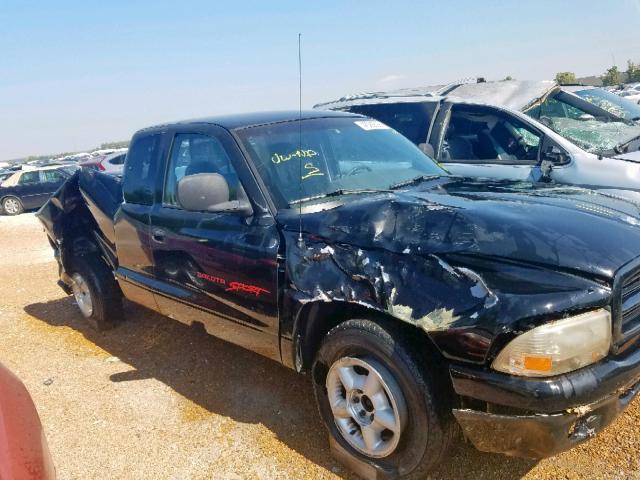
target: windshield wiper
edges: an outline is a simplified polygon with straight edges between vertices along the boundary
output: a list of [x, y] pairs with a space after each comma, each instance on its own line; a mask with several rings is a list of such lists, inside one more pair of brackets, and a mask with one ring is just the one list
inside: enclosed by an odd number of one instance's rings
[[411, 185], [416, 185], [423, 182], [441, 177], [443, 175], [420, 175], [411, 179], [396, 183], [397, 184], [393, 184], [388, 188], [391, 190], [399, 189], [400, 188]]
[[635, 141], [639, 140], [640, 139], [640, 135], [638, 135], [623, 143], [614, 147], [613, 150], [618, 154], [628, 153], [628, 146]]
[[345, 195], [352, 194], [376, 193], [385, 192], [389, 192], [389, 190], [379, 189], [339, 189], [327, 193], [319, 194], [298, 199], [290, 201], [290, 205], [295, 204], [303, 203], [314, 200]]

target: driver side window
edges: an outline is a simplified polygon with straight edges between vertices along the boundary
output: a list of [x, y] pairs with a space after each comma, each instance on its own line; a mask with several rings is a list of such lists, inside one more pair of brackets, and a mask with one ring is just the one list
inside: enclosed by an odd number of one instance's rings
[[239, 179], [228, 155], [220, 141], [213, 137], [201, 134], [177, 134], [174, 140], [165, 181], [163, 200], [164, 205], [180, 207], [177, 196], [178, 184], [184, 177], [204, 173], [216, 173], [225, 178], [229, 188], [229, 201], [238, 200]]
[[452, 108], [449, 123], [445, 133], [441, 150], [441, 162], [446, 163], [490, 163], [513, 164], [533, 164], [537, 163], [540, 146], [541, 135], [517, 118], [499, 111], [484, 107], [454, 105]]

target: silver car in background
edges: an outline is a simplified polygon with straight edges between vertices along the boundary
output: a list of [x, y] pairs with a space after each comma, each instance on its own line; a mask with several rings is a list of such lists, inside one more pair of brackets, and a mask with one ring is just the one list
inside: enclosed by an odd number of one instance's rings
[[500, 82], [465, 83], [355, 95], [315, 106], [320, 109], [341, 110], [372, 116], [407, 136], [454, 175], [528, 181], [551, 181], [602, 189], [625, 190], [621, 194], [637, 201], [640, 197], [640, 125], [599, 106], [550, 81], [504, 81]]

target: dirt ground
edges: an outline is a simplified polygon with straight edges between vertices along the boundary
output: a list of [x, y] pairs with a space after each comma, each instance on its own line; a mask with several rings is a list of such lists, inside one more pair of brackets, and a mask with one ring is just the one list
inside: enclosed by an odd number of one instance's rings
[[[32, 213], [15, 217], [0, 217], [0, 360], [26, 383], [39, 411], [60, 479], [180, 479], [203, 478], [242, 479], [356, 478], [329, 456], [326, 433], [317, 415], [308, 379], [264, 358], [209, 336], [200, 328], [191, 328], [130, 304], [126, 306], [126, 323], [107, 333], [95, 333], [85, 325], [73, 301], [56, 286], [57, 269], [43, 231]], [[539, 462], [482, 454], [465, 444], [458, 447], [448, 462], [430, 475], [434, 479], [598, 478], [640, 479], [640, 400], [636, 402], [600, 436], [570, 452]]]

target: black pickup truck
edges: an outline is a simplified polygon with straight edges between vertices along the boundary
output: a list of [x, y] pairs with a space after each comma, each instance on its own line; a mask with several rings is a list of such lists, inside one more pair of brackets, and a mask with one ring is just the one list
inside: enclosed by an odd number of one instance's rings
[[479, 450], [531, 457], [544, 457], [569, 448], [589, 438], [609, 424], [640, 390], [640, 215], [636, 204], [579, 188], [482, 181], [452, 177], [396, 131], [375, 120], [354, 114], [313, 111], [237, 115], [169, 124], [141, 130], [132, 139], [122, 180], [92, 171], [76, 173], [39, 212], [59, 263], [61, 287], [74, 296], [82, 313], [97, 328], [108, 328], [122, 319], [122, 296], [187, 324], [200, 321], [208, 332], [260, 353], [298, 371], [310, 373], [320, 414], [326, 425], [333, 453], [365, 477], [389, 478], [423, 472], [441, 461], [460, 429]]

